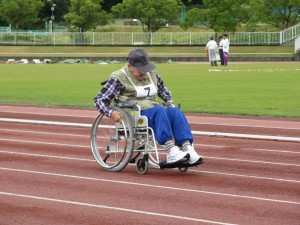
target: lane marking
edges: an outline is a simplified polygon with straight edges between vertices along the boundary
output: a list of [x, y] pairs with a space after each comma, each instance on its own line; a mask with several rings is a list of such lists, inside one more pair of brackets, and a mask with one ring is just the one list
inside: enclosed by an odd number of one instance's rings
[[56, 135], [61, 136], [61, 135], [65, 136], [78, 137], [85, 137], [90, 138], [90, 135], [86, 135], [76, 134], [66, 133], [65, 131], [61, 132], [46, 132], [42, 131], [28, 130], [24, 130], [8, 129], [1, 129], [0, 127], [0, 131], [10, 132], [19, 133], [27, 133], [37, 135], [35, 134], [52, 135]]
[[88, 203], [80, 202], [65, 200], [51, 198], [36, 196], [28, 195], [13, 193], [4, 192], [0, 192], [1, 195], [17, 197], [39, 200], [54, 202], [62, 203], [67, 204], [83, 206], [88, 207], [99, 208], [111, 210], [122, 211], [132, 213], [149, 215], [153, 216], [164, 217], [174, 219], [179, 219], [183, 220], [200, 222], [207, 223], [222, 225], [232, 225], [234, 224], [221, 222], [216, 221], [206, 220], [196, 218], [166, 214], [153, 212], [138, 210], [126, 208], [115, 207], [106, 205], [92, 204]]
[[[11, 113], [24, 115], [28, 115], [28, 114], [33, 115], [37, 115], [56, 116], [63, 117], [80, 118], [90, 118], [92, 119], [96, 117], [97, 115], [98, 114], [89, 116], [75, 115], [58, 114], [54, 113], [39, 113], [28, 111], [30, 112], [21, 112], [6, 110], [1, 109], [1, 113]], [[59, 108], [58, 110], [60, 110]], [[62, 110], [64, 110], [63, 108]]]
[[[61, 136], [62, 135], [64, 136], [75, 137], [90, 138], [90, 135], [71, 134], [67, 133], [60, 132], [56, 133], [52, 132], [45, 132], [39, 131], [39, 132], [32, 130], [24, 130], [6, 129], [1, 129], [0, 127], [0, 131], [14, 132], [17, 133], [28, 133], [36, 135], [36, 134], [51, 135], [57, 135]], [[241, 147], [240, 150], [251, 151], [262, 151], [279, 153], [298, 154], [300, 154], [300, 150], [299, 152], [290, 151], [275, 149], [267, 149], [257, 148], [245, 147]], [[228, 146], [223, 145], [219, 145], [201, 144], [194, 144], [195, 146], [204, 147], [222, 148], [226, 148], [235, 147], [235, 146], [228, 145]], [[16, 140], [17, 141], [20, 139]], [[1, 141], [1, 137], [0, 139]]]
[[300, 69], [296, 68], [294, 69], [210, 69], [207, 71], [212, 72], [274, 72], [291, 71], [299, 71]]
[[190, 169], [188, 171], [196, 173], [201, 173], [214, 174], [218, 175], [233, 176], [247, 178], [259, 179], [275, 181], [289, 182], [294, 183], [300, 183], [300, 180], [291, 180], [275, 178], [265, 177], [256, 176], [248, 175], [237, 174], [225, 173], [209, 171], [196, 170]]
[[52, 155], [40, 154], [30, 153], [26, 153], [16, 152], [6, 151], [0, 150], [0, 153], [9, 154], [22, 155], [26, 156], [41, 157], [53, 158], [60, 159], [75, 160], [82, 161], [95, 162], [95, 160], [93, 159], [88, 159], [73, 157], [58, 156]]
[[[248, 125], [233, 124], [227, 123], [219, 123], [201, 122], [189, 122], [190, 124], [207, 125], [218, 126], [222, 126], [239, 127], [256, 128], [273, 129], [291, 130], [300, 130], [300, 128], [294, 127], [289, 127], [273, 126], [271, 125], [267, 127], [266, 126], [252, 125], [254, 124]], [[297, 123], [299, 122], [294, 122]]]
[[204, 156], [204, 158], [208, 158], [218, 160], [235, 161], [241, 162], [254, 163], [268, 164], [275, 165], [280, 166], [278, 165], [285, 166], [291, 166], [300, 167], [300, 164], [293, 164], [283, 163], [279, 163], [264, 161], [250, 160], [236, 159], [224, 158], [218, 157], [214, 157]]
[[[252, 160], [236, 159], [217, 157], [203, 156], [204, 158], [208, 158], [218, 160], [232, 161], [241, 162], [254, 163], [267, 164], [279, 166], [291, 166], [300, 167], [300, 164], [292, 164], [284, 163], [272, 162], [264, 161]], [[90, 146], [77, 145], [63, 144], [52, 143], [42, 142], [29, 141], [25, 141], [10, 139], [1, 139], [0, 137], [0, 141], [21, 142], [19, 143], [23, 143], [38, 144], [53, 145], [62, 146], [73, 147], [86, 148], [90, 148]], [[26, 155], [26, 153], [13, 152], [9, 151], [1, 151], [0, 149], [0, 153], [5, 153], [22, 154]]]
[[[285, 141], [300, 142], [300, 137], [295, 137], [277, 136], [263, 135], [243, 134], [232, 133], [214, 132], [213, 132], [192, 131], [192, 134], [208, 136], [229, 137], [241, 138], [252, 139], [273, 140]], [[77, 123], [61, 122], [48, 121], [38, 120], [32, 120], [18, 119], [0, 118], [0, 122], [4, 122], [25, 123], [35, 124], [46, 125], [58, 125], [62, 126], [83, 127], [87, 127], [91, 128], [92, 124]]]
[[[225, 173], [219, 172], [205, 171], [189, 169], [190, 172], [201, 173], [205, 173], [221, 175], [232, 176], [243, 177], [248, 178], [261, 179], [277, 181], [289, 182], [300, 183], [300, 180], [295, 180], [283, 179], [266, 177], [256, 176], [247, 175], [239, 174]], [[45, 157], [63, 159], [73, 160], [84, 161], [95, 162], [95, 160], [93, 159], [86, 159], [74, 157], [69, 157], [50, 155], [41, 154], [29, 153], [14, 152], [10, 151], [0, 150], [0, 153], [7, 154], [13, 154], [29, 156], [40, 157]], [[136, 165], [130, 164], [127, 165], [131, 166], [135, 166]]]
[[227, 197], [238, 198], [255, 200], [262, 201], [281, 203], [287, 204], [300, 205], [300, 202], [282, 200], [276, 199], [264, 198], [252, 196], [243, 195], [231, 194], [216, 192], [206, 191], [191, 189], [183, 188], [179, 188], [168, 186], [155, 185], [151, 184], [141, 183], [130, 182], [118, 180], [112, 180], [100, 178], [86, 177], [71, 175], [52, 173], [36, 171], [5, 168], [0, 167], [0, 170], [7, 170], [11, 171], [28, 173], [45, 175], [61, 177], [65, 177], [69, 178], [80, 179], [96, 181], [112, 183], [123, 184], [137, 186], [153, 188], [179, 191], [196, 193], [214, 195]]
[[[242, 147], [238, 148], [242, 151], [242, 150], [247, 151], [260, 151], [265, 152], [263, 151], [270, 152], [281, 153], [296, 154], [300, 154], [300, 150], [299, 152], [291, 151], [282, 150], [276, 149], [267, 149], [247, 147]], [[233, 147], [236, 148], [236, 146], [228, 145], [229, 146], [221, 145], [217, 145], [201, 144], [193, 144], [200, 147], [204, 147], [219, 148], [229, 148]]]
[[[225, 126], [240, 127], [260, 128], [271, 129], [276, 129], [295, 130], [300, 130], [300, 126], [299, 128], [295, 127], [272, 126], [272, 124], [267, 125], [269, 126], [264, 126], [249, 124], [250, 125], [240, 124], [233, 124], [221, 122], [218, 122], [217, 124], [209, 122], [203, 121], [199, 122], [189, 122], [190, 124], [207, 125]], [[30, 113], [30, 115], [37, 115], [56, 116], [64, 117], [77, 118], [89, 118], [94, 119], [97, 115], [86, 116], [76, 115], [55, 114], [44, 113], [25, 112], [7, 111], [1, 111], [6, 113], [23, 114], [28, 115], [28, 113]], [[253, 121], [253, 119], [246, 119], [234, 118], [232, 119], [237, 120], [241, 122]], [[297, 124], [300, 122], [292, 121], [278, 121], [280, 122], [297, 123]], [[186, 117], [191, 119], [196, 117], [195, 116], [187, 115]], [[208, 117], [209, 119], [216, 118], [214, 117]], [[218, 119], [225, 119], [223, 118], [222, 118], [216, 117]], [[8, 118], [0, 118], [3, 119], [10, 119]], [[258, 122], [260, 121], [256, 120], [254, 121]], [[104, 119], [109, 119], [105, 117]]]
[[82, 145], [77, 145], [67, 144], [51, 142], [44, 142], [34, 141], [22, 140], [10, 139], [0, 138], [0, 141], [5, 141], [12, 142], [17, 143], [15, 142], [22, 143], [39, 144], [49, 145], [64, 146], [69, 147], [86, 148], [90, 148], [90, 146]]

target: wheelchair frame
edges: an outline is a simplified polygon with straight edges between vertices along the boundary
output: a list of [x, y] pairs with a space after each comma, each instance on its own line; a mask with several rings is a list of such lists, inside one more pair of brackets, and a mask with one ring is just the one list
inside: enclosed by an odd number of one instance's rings
[[94, 120], [91, 131], [91, 149], [94, 157], [98, 164], [105, 170], [117, 172], [122, 170], [130, 163], [136, 163], [136, 169], [139, 174], [146, 174], [149, 168], [161, 169], [168, 168], [177, 168], [182, 172], [186, 172], [190, 165], [187, 163], [179, 163], [167, 164], [165, 159], [163, 159], [161, 152], [166, 150], [156, 143], [154, 133], [152, 128], [148, 126], [148, 120], [146, 116], [142, 116], [140, 106], [126, 103], [124, 104], [121, 103], [111, 108], [121, 113], [122, 115], [122, 120], [120, 123], [116, 122], [102, 114], [99, 114]]

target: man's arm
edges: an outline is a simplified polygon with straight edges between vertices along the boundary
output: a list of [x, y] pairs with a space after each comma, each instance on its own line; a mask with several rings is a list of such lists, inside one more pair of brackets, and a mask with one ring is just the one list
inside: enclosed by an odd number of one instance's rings
[[158, 92], [158, 96], [166, 103], [173, 104], [172, 96], [171, 93], [164, 84], [164, 83], [161, 77], [155, 72], [157, 80]]
[[121, 92], [125, 90], [125, 88], [118, 79], [114, 78], [110, 78], [106, 83], [105, 85], [100, 91], [94, 99], [94, 102], [95, 106], [100, 113], [104, 114], [109, 117], [112, 117], [112, 110], [110, 107], [110, 103], [119, 96]]

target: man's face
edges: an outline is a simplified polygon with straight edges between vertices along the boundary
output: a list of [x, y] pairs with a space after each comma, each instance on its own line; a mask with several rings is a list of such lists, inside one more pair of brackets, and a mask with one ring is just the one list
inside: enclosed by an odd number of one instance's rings
[[145, 75], [146, 73], [138, 71], [136, 68], [129, 64], [128, 63], [128, 68], [129, 70], [134, 76], [136, 78], [139, 80], [141, 80], [145, 78]]

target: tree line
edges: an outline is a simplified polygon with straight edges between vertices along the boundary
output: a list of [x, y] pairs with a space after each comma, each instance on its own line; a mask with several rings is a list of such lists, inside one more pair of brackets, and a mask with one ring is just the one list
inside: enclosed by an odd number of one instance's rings
[[[276, 29], [281, 30], [300, 22], [300, 0], [294, 0], [205, 0], [0, 0], [0, 26], [11, 24], [14, 30], [43, 29], [46, 23], [52, 19], [55, 23], [62, 22], [68, 23], [70, 28], [80, 31], [89, 31], [108, 24], [113, 24], [116, 16], [123, 18], [133, 18], [139, 20], [144, 32], [154, 32], [158, 30], [167, 23], [171, 21], [176, 21], [180, 22], [180, 26], [185, 29], [197, 26], [203, 26], [218, 32], [234, 32], [242, 25], [246, 27], [247, 31], [256, 31], [260, 23], [266, 24]], [[192, 8], [187, 6], [196, 5]]]

